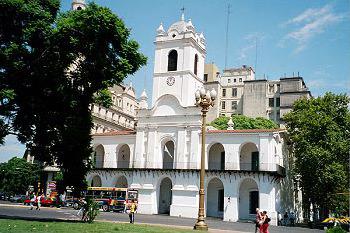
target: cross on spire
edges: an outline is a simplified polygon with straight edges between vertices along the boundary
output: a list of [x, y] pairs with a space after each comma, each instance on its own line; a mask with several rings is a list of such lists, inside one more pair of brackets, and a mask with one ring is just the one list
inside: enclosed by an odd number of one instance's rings
[[184, 13], [185, 11], [185, 7], [184, 6], [180, 9], [182, 13], [181, 16], [181, 20], [184, 21], [185, 19]]

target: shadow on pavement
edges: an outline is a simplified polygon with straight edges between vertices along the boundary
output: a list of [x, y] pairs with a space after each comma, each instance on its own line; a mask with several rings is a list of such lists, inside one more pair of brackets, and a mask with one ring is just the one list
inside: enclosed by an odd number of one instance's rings
[[84, 221], [78, 220], [64, 219], [50, 218], [32, 217], [20, 216], [16, 216], [0, 215], [0, 219], [20, 220], [32, 221], [45, 222], [59, 222], [76, 223], [81, 223]]

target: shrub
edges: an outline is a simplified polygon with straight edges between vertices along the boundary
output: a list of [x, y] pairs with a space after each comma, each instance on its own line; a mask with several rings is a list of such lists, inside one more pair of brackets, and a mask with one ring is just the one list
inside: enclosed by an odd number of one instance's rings
[[328, 229], [326, 233], [346, 233], [346, 231], [339, 226], [335, 226], [335, 227]]

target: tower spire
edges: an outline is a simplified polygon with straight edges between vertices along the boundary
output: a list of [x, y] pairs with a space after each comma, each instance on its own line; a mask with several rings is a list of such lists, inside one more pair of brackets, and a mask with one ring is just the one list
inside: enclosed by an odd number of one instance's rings
[[184, 5], [181, 9], [182, 14], [181, 15], [181, 21], [184, 21], [185, 19], [185, 14], [184, 16], [185, 9]]

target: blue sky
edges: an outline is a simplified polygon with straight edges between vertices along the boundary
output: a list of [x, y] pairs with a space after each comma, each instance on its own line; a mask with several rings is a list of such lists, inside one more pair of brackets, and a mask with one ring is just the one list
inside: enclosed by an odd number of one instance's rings
[[[229, 32], [227, 68], [236, 67], [245, 64], [255, 67], [255, 45], [257, 40], [257, 79], [265, 76], [272, 80], [299, 72], [314, 96], [322, 95], [328, 91], [339, 93], [349, 93], [350, 87], [350, 23], [350, 1], [346, 0], [331, 1], [315, 0], [311, 1], [303, 0], [286, 1], [276, 0], [237, 0], [233, 1], [225, 0], [176, 0], [172, 1], [158, 0], [143, 1], [139, 0], [95, 0], [97, 4], [108, 7], [121, 18], [131, 30], [131, 37], [140, 43], [141, 50], [148, 58], [148, 65], [125, 81], [134, 83], [138, 96], [144, 87], [151, 98], [152, 79], [154, 56], [154, 42], [156, 30], [161, 21], [166, 29], [173, 23], [179, 20], [181, 13], [180, 8], [185, 7], [185, 20], [191, 19], [198, 33], [203, 32], [206, 39], [207, 49], [206, 62], [215, 62], [221, 71], [225, 65], [225, 47], [227, 12], [227, 5], [231, 5]], [[9, 137], [5, 146], [0, 147], [0, 162], [8, 160], [12, 156], [22, 156], [25, 146], [20, 146], [14, 137]], [[62, 11], [70, 10], [71, 0], [65, 0], [62, 3]]]

